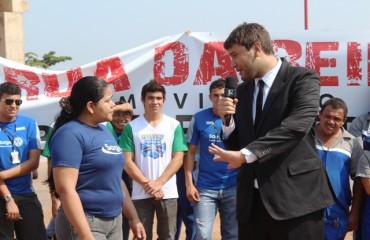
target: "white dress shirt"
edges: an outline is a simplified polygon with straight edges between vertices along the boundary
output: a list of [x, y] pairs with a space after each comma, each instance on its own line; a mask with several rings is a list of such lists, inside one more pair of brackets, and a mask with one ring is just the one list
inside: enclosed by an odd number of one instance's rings
[[[259, 91], [258, 82], [261, 79], [264, 81], [264, 85], [263, 92], [264, 90], [262, 109], [263, 109], [266, 100], [272, 85], [281, 67], [282, 63], [281, 59], [279, 58], [278, 57], [278, 62], [276, 66], [273, 68], [261, 78], [255, 78], [255, 86], [253, 98], [253, 120], [255, 117], [255, 111], [256, 113], [255, 105], [258, 92]], [[244, 154], [247, 163], [251, 163], [256, 161], [258, 159], [257, 156], [246, 148], [244, 148], [240, 150], [242, 154]], [[225, 139], [227, 139], [234, 130], [235, 129], [235, 125], [234, 120], [230, 126], [228, 126], [222, 125], [223, 137]], [[258, 188], [258, 184], [255, 178], [255, 187]]]

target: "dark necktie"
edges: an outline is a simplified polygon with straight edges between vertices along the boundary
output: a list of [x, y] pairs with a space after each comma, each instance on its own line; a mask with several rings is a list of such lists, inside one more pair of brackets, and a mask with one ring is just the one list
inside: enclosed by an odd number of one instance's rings
[[263, 97], [263, 93], [264, 83], [262, 79], [261, 79], [258, 81], [259, 89], [256, 101], [256, 111], [255, 116], [254, 127], [256, 128], [260, 119], [262, 113]]

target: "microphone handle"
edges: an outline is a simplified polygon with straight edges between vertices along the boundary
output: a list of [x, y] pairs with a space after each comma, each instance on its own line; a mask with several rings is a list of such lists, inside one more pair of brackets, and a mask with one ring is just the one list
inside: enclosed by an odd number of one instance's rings
[[228, 115], [225, 115], [225, 126], [229, 126], [230, 124], [231, 119], [231, 115], [230, 114], [226, 114]]

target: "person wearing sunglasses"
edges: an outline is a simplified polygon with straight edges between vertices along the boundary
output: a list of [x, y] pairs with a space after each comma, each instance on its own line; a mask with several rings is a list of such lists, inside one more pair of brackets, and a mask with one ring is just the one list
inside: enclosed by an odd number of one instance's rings
[[22, 103], [21, 96], [21, 90], [18, 85], [9, 82], [5, 82], [0, 85], [0, 188], [0, 239], [14, 239], [14, 231], [18, 240], [26, 239], [35, 240], [46, 239], [46, 233], [44, 224], [42, 207], [32, 186], [32, 181], [31, 172], [38, 168], [41, 149], [41, 143], [40, 136], [37, 124], [33, 119], [17, 114]]

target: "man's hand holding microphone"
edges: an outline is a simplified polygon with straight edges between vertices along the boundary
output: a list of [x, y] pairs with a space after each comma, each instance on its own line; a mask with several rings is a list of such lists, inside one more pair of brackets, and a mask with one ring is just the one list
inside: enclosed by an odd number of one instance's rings
[[[235, 112], [235, 108], [238, 101], [236, 91], [238, 84], [238, 79], [234, 77], [226, 77], [225, 82], [224, 98], [220, 99], [218, 107], [218, 115], [222, 118], [223, 124], [228, 127], [233, 124], [233, 118], [232, 116]], [[243, 154], [239, 151], [231, 151], [225, 150], [221, 148], [214, 144], [211, 144], [208, 149], [211, 154], [215, 155], [214, 160], [220, 162], [225, 162], [229, 163], [228, 169], [238, 168], [245, 162], [245, 158]]]
[[228, 126], [230, 126], [233, 122], [233, 118], [232, 116], [235, 112], [235, 108], [237, 101], [238, 103], [236, 90], [238, 85], [238, 79], [235, 77], [227, 77], [225, 80], [224, 98], [222, 98], [219, 102], [218, 108], [218, 112], [222, 119], [223, 123], [223, 125]]

